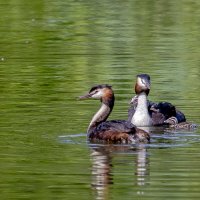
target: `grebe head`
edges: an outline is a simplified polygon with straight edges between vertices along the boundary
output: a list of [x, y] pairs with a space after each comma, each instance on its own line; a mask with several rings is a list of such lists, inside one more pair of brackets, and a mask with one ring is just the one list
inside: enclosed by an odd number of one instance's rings
[[108, 99], [113, 97], [114, 95], [113, 91], [112, 90], [112, 86], [106, 84], [103, 84], [99, 85], [93, 86], [87, 94], [83, 96], [80, 96], [79, 99], [90, 99], [88, 98], [94, 99], [98, 99], [102, 101], [104, 99]]
[[137, 78], [135, 86], [135, 93], [137, 94], [141, 94], [139, 93], [145, 92], [147, 96], [149, 94], [151, 82], [150, 84], [150, 76], [147, 74], [140, 74], [136, 76], [138, 77]]

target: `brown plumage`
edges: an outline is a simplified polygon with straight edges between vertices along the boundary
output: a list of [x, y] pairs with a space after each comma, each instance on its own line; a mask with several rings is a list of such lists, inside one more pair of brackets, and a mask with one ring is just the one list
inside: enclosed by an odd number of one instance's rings
[[93, 87], [92, 87], [88, 94], [87, 94], [79, 98], [82, 99], [88, 99], [90, 98], [95, 99], [99, 99], [102, 103], [100, 108], [97, 112], [93, 117], [91, 121], [87, 131], [88, 135], [88, 138], [90, 142], [100, 142], [98, 141], [109, 143], [121, 143], [126, 144], [142, 142], [146, 143], [149, 142], [150, 138], [149, 134], [146, 132], [142, 130], [135, 127], [134, 125], [127, 121], [123, 120], [116, 120], [106, 121], [112, 110], [114, 105], [114, 93], [110, 85], [98, 85]]
[[198, 127], [198, 125], [190, 122], [183, 122], [179, 123], [178, 124], [177, 119], [176, 117], [172, 117], [166, 120], [165, 121], [166, 124], [170, 124], [169, 125], [170, 128], [179, 129], [194, 129]]

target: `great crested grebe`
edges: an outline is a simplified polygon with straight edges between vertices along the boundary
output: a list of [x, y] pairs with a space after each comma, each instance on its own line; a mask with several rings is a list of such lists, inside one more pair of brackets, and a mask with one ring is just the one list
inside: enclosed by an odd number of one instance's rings
[[[150, 91], [150, 76], [147, 74], [140, 74], [136, 76], [138, 77], [137, 78], [135, 86], [135, 91], [136, 95], [131, 101], [131, 107], [129, 108], [128, 115], [128, 121], [129, 121], [137, 126], [145, 126], [143, 125], [149, 126], [153, 125], [153, 126], [166, 124], [171, 121], [165, 121], [171, 117], [175, 117], [177, 119], [177, 123], [184, 122], [186, 121], [184, 114], [178, 110], [176, 110], [175, 106], [168, 102], [161, 102], [157, 103], [151, 102], [147, 100], [147, 97]], [[138, 107], [141, 104], [140, 99], [141, 94], [146, 94], [146, 102], [148, 106], [148, 112], [146, 112], [146, 110], [142, 112], [143, 114], [140, 113], [140, 116], [146, 116], [138, 118], [138, 114], [137, 111]], [[146, 120], [150, 118], [152, 120]]]
[[134, 106], [134, 112], [130, 120], [127, 121], [129, 121], [133, 124], [137, 126], [141, 126], [142, 127], [147, 126], [151, 126], [153, 123], [152, 119], [148, 110], [148, 101], [147, 97], [150, 89], [150, 80], [148, 76], [143, 76], [142, 74], [142, 78], [138, 77], [138, 84], [135, 85], [135, 89], [137, 92], [137, 98], [133, 98], [132, 102]]
[[106, 120], [112, 111], [114, 104], [115, 99], [113, 90], [112, 90], [111, 86], [104, 84], [100, 85], [98, 85], [91, 88], [88, 94], [87, 94], [83, 96], [79, 97], [79, 99], [99, 99], [102, 103], [100, 108], [97, 112], [93, 117], [89, 125], [87, 132], [89, 141], [94, 142], [103, 141], [107, 143], [127, 143], [125, 144], [136, 143], [141, 142], [146, 143], [150, 141], [150, 135], [146, 132], [138, 128], [129, 122], [124, 120], [116, 120], [106, 121]]

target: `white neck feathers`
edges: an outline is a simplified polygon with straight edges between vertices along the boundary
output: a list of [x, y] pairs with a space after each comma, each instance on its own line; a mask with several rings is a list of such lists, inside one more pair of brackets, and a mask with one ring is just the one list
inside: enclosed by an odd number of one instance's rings
[[106, 120], [109, 115], [111, 111], [108, 105], [107, 105], [103, 103], [102, 104], [100, 108], [97, 112], [93, 117], [89, 125], [87, 133], [88, 132], [89, 132], [91, 128], [97, 127], [96, 126], [97, 124]]
[[131, 121], [131, 123], [132, 123], [136, 126], [150, 126], [152, 125], [152, 121], [148, 111], [148, 106], [147, 97], [145, 93], [144, 92], [138, 95], [138, 101], [136, 109]]

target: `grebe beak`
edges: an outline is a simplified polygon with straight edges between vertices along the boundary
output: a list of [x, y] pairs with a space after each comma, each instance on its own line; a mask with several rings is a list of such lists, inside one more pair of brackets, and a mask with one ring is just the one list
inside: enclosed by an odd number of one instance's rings
[[78, 100], [82, 100], [86, 99], [91, 98], [91, 94], [89, 92], [88, 94], [78, 97]]

